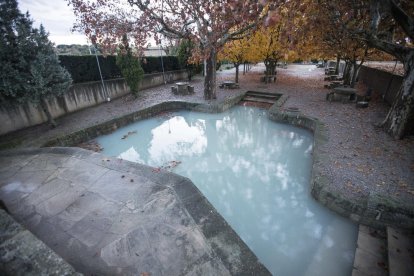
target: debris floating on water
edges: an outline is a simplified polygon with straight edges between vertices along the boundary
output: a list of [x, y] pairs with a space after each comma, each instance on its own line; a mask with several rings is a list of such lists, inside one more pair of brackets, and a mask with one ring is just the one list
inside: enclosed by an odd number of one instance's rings
[[129, 137], [130, 135], [135, 134], [138, 132], [136, 131], [130, 131], [120, 139], [125, 139]]

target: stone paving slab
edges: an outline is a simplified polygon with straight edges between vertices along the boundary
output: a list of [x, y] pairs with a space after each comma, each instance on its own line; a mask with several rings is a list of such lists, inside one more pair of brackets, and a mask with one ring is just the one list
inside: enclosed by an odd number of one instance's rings
[[18, 223], [8, 215], [5, 211], [0, 209], [0, 267], [1, 275], [79, 275], [75, 270], [48, 247], [31, 233], [25, 229]]
[[[40, 149], [25, 149], [3, 152], [0, 156], [0, 164], [6, 164], [0, 171], [0, 198], [10, 211], [11, 215], [81, 273], [99, 275], [139, 275], [146, 272], [152, 275], [268, 275], [269, 273], [250, 250], [191, 182], [186, 178], [167, 172], [154, 173], [150, 167], [121, 160], [77, 148], [42, 148]], [[23, 250], [20, 245], [16, 245], [17, 250]], [[1, 232], [7, 233], [2, 225]]]

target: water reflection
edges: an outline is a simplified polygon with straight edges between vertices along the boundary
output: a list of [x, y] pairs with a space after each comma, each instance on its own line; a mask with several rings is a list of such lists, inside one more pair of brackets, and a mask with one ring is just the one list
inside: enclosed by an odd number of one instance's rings
[[[270, 122], [267, 118], [265, 111], [248, 107], [237, 107], [223, 114], [213, 114], [178, 112], [173, 117], [163, 121], [156, 119], [143, 121], [119, 131], [124, 133], [130, 129], [142, 130], [117, 145], [109, 136], [100, 137], [99, 141], [104, 148], [104, 152], [130, 160], [134, 160], [155, 166], [161, 166], [167, 162], [174, 160], [183, 162], [173, 171], [190, 178], [249, 246], [272, 273], [279, 275], [349, 275], [352, 268], [352, 253], [355, 248], [356, 227], [344, 219], [335, 216], [312, 200], [309, 195], [309, 183], [313, 137], [308, 131]], [[114, 154], [110, 153], [116, 149], [120, 150]], [[116, 131], [113, 137], [119, 137]]]
[[187, 122], [185, 118], [180, 116], [175, 116], [152, 130], [152, 139], [148, 150], [149, 158], [149, 164], [160, 165], [171, 160], [175, 160], [177, 156], [183, 156], [190, 157], [194, 155], [203, 154], [207, 146], [207, 138], [205, 135], [205, 123], [202, 119], [195, 122]]

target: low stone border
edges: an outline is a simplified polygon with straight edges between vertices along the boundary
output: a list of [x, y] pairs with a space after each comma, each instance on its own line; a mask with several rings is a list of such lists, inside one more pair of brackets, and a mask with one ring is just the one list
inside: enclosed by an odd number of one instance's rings
[[154, 105], [132, 113], [121, 117], [116, 118], [106, 122], [84, 129], [47, 141], [41, 142], [40, 147], [65, 146], [72, 146], [95, 138], [101, 135], [110, 133], [119, 128], [134, 122], [140, 120], [152, 117], [162, 112], [180, 109], [211, 113], [220, 113], [230, 108], [239, 102], [243, 98], [244, 93], [234, 97], [227, 98], [222, 101], [207, 104], [201, 103], [195, 103], [180, 101], [169, 101]]
[[313, 132], [314, 136], [313, 157], [312, 172], [310, 186], [311, 184], [311, 193], [314, 198], [322, 204], [335, 212], [356, 222], [378, 228], [382, 228], [390, 225], [405, 228], [414, 228], [414, 204], [410, 208], [387, 197], [371, 193], [367, 200], [353, 201], [346, 198], [340, 193], [331, 189], [333, 180], [323, 171], [324, 165], [328, 162], [328, 153], [323, 150], [323, 146], [328, 142], [329, 138], [328, 130], [325, 124], [316, 118], [309, 117], [302, 114], [298, 111], [284, 110], [281, 107], [285, 100], [281, 98], [282, 104], [278, 103], [272, 106], [269, 112], [269, 118], [274, 121], [289, 124], [307, 129]]
[[0, 209], [0, 227], [1, 231], [0, 236], [0, 271], [2, 271], [3, 275], [81, 275], [74, 270], [70, 265], [30, 232], [24, 228], [11, 217], [4, 210]]

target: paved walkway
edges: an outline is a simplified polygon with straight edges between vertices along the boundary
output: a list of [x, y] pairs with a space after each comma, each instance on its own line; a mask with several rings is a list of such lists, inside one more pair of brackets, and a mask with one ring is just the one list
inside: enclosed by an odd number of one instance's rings
[[[15, 151], [3, 154], [0, 158], [0, 197], [15, 218], [69, 263], [78, 271], [90, 275], [231, 275], [238, 274], [265, 275], [269, 274], [265, 267], [259, 263], [254, 255], [188, 179], [166, 172], [154, 173], [150, 167], [135, 164], [77, 148], [52, 148]], [[1, 250], [0, 259], [4, 260], [4, 256], [11, 253]]]

